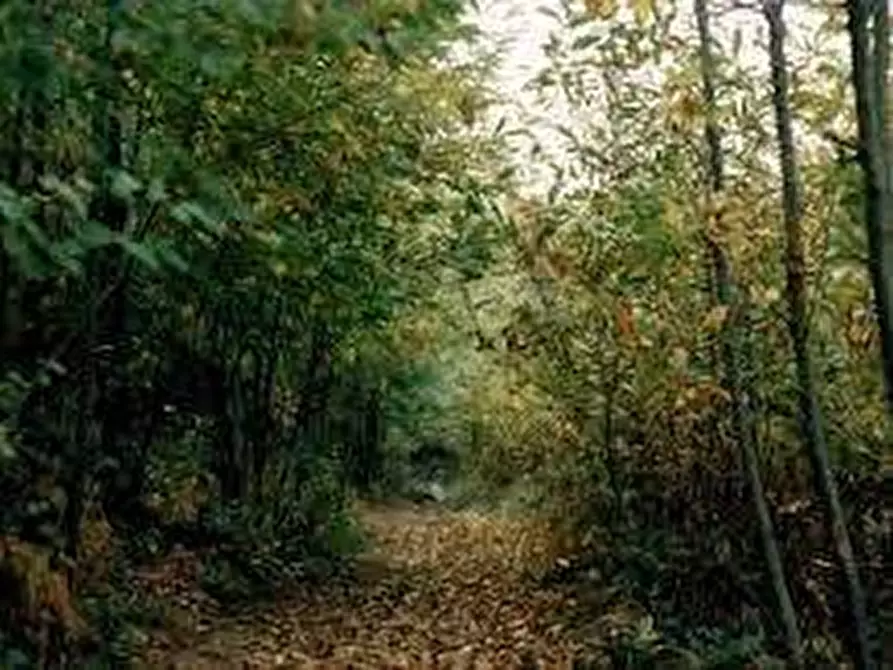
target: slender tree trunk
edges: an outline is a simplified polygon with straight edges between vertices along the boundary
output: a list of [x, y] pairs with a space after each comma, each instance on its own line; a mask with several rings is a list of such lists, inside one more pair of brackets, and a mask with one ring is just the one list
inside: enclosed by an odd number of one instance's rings
[[257, 375], [258, 383], [255, 392], [255, 407], [253, 411], [256, 417], [257, 429], [254, 436], [253, 462], [253, 472], [255, 493], [258, 499], [262, 499], [264, 473], [274, 437], [274, 426], [273, 407], [276, 388], [276, 366], [278, 359], [275, 347], [259, 354]]
[[[754, 437], [752, 410], [748, 396], [743, 392], [741, 374], [738, 303], [729, 262], [719, 238], [714, 237], [714, 231], [707, 230], [708, 253], [712, 261], [718, 302], [729, 309], [729, 318], [722, 336], [721, 346], [725, 367], [725, 385], [732, 403], [734, 429], [740, 446], [746, 475], [757, 514], [765, 558], [776, 597], [792, 665], [798, 667], [802, 665], [801, 638], [776, 539], [772, 518], [765, 496]], [[716, 96], [715, 87], [715, 67], [711, 49], [711, 34], [706, 0], [694, 0], [700, 43], [700, 54], [703, 94], [707, 110], [705, 130], [710, 176], [709, 191], [715, 200], [724, 191], [724, 168], [720, 134], [715, 119]], [[716, 214], [716, 235], [721, 235], [721, 214]]]
[[795, 359], [802, 439], [809, 455], [817, 485], [828, 519], [828, 523], [845, 577], [850, 602], [853, 631], [856, 643], [853, 655], [859, 668], [871, 668], [869, 623], [866, 611], [865, 596], [859, 577], [856, 562], [831, 468], [809, 345], [810, 338], [807, 308], [806, 264], [802, 220], [803, 207], [801, 185], [793, 135], [788, 73], [785, 51], [785, 26], [783, 18], [784, 0], [764, 0], [764, 10], [769, 26], [771, 76], [783, 187], [782, 193], [785, 239], [785, 266], [787, 278], [786, 292], [789, 310], [789, 327]]
[[621, 480], [620, 465], [616, 456], [615, 443], [615, 411], [621, 376], [621, 357], [619, 353], [615, 357], [613, 365], [607, 366], [609, 370], [605, 385], [605, 402], [603, 424], [603, 439], [605, 454], [605, 465], [612, 493], [614, 498], [610, 517], [613, 527], [617, 528], [622, 521], [625, 512], [624, 505], [625, 498], [623, 486]]
[[229, 490], [230, 499], [248, 503], [248, 495], [250, 484], [253, 478], [251, 472], [253, 462], [250, 437], [245, 434], [245, 424], [246, 418], [244, 393], [241, 366], [241, 355], [232, 364], [230, 370], [230, 383], [227, 390], [226, 403], [228, 426], [228, 445], [231, 449], [230, 458], [232, 470], [229, 474], [231, 478]]
[[369, 397], [364, 424], [365, 441], [368, 445], [366, 450], [369, 455], [370, 459], [365, 477], [367, 491], [371, 489], [372, 484], [379, 480], [382, 474], [383, 450], [387, 433], [387, 425], [383, 408], [383, 393], [377, 382], [373, 382]]
[[[119, 101], [118, 60], [116, 56], [113, 41], [122, 19], [123, 0], [107, 0], [105, 35], [97, 92], [102, 102], [98, 107], [93, 123], [97, 141], [100, 147], [100, 163], [96, 166], [95, 175], [98, 187], [91, 204], [91, 218], [102, 223], [112, 232], [123, 232], [127, 218], [127, 207], [113, 192], [110, 180], [113, 172], [123, 168], [122, 143], [122, 130], [119, 118]], [[121, 358], [120, 350], [125, 319], [126, 291], [125, 282], [121, 280], [123, 268], [122, 255], [117, 246], [98, 250], [90, 274], [92, 283], [89, 308], [96, 316], [94, 337], [97, 345], [112, 345], [113, 368], [120, 364]], [[111, 391], [99, 400], [96, 419], [103, 423], [103, 441], [101, 447], [104, 454], [112, 454], [116, 451], [118, 438], [127, 428], [129, 421], [129, 408], [123, 406]], [[106, 368], [101, 373], [103, 386], [110, 386], [115, 380], [115, 375]]]
[[314, 450], [320, 446], [319, 441], [324, 436], [329, 397], [333, 383], [332, 357], [334, 352], [334, 341], [330, 326], [324, 322], [313, 326], [309, 360], [301, 392], [301, 396], [295, 418], [292, 441], [304, 440], [306, 447]]
[[893, 297], [893, 214], [891, 210], [891, 186], [890, 143], [887, 130], [887, 104], [886, 81], [889, 43], [888, 0], [847, 0], [851, 46], [852, 74], [855, 97], [859, 146], [858, 154], [864, 175], [865, 189], [865, 219], [869, 249], [869, 269], [873, 288], [876, 316], [880, 333], [881, 348], [888, 413], [893, 416]]
[[254, 381], [252, 393], [251, 417], [252, 465], [252, 492], [256, 500], [262, 500], [264, 475], [275, 437], [274, 401], [276, 393], [276, 374], [279, 357], [282, 318], [284, 318], [285, 300], [279, 295], [273, 295], [269, 304], [261, 304], [262, 319], [270, 325], [263, 345], [255, 348], [253, 352], [254, 364]]

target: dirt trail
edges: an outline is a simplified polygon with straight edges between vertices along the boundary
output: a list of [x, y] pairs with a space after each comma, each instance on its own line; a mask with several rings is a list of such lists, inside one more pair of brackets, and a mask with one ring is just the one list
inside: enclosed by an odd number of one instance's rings
[[236, 615], [216, 617], [209, 601], [192, 605], [194, 625], [188, 634], [154, 634], [143, 668], [443, 668], [569, 668], [580, 647], [560, 622], [577, 604], [564, 593], [536, 586], [528, 577], [554, 558], [546, 531], [534, 524], [501, 517], [410, 506], [365, 506], [358, 512], [373, 541], [371, 551], [360, 558], [354, 574], [282, 594], [275, 602], [248, 608]]

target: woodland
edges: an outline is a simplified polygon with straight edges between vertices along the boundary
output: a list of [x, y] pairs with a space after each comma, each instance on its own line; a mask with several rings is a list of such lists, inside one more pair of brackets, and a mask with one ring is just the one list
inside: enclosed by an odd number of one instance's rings
[[[857, 668], [893, 667], [893, 168], [887, 0], [597, 0], [554, 2], [540, 13], [555, 28], [530, 91], [564, 100], [577, 122], [555, 125], [560, 161], [539, 145], [519, 150], [531, 129], [500, 114], [500, 93], [491, 76], [499, 54], [478, 39], [459, 0], [5, 0], [0, 15], [0, 668]], [[549, 174], [545, 189], [529, 189], [520, 169], [534, 164]], [[730, 22], [734, 15], [758, 26], [753, 46]]]

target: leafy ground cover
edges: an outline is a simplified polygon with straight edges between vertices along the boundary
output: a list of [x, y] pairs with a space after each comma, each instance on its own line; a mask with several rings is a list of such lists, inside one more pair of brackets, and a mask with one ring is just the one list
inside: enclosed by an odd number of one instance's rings
[[460, 668], [519, 667], [569, 668], [584, 649], [577, 632], [566, 625], [567, 614], [580, 604], [561, 588], [540, 586], [536, 577], [555, 556], [546, 529], [531, 521], [519, 521], [503, 515], [449, 511], [440, 507], [403, 504], [366, 505], [358, 510], [369, 537], [369, 547], [344, 574], [282, 590], [271, 602], [255, 603], [226, 612], [198, 586], [198, 556], [187, 553], [167, 557], [161, 564], [140, 572], [141, 587], [176, 600], [180, 614], [169, 618], [165, 627], [150, 633], [142, 650], [141, 668]]

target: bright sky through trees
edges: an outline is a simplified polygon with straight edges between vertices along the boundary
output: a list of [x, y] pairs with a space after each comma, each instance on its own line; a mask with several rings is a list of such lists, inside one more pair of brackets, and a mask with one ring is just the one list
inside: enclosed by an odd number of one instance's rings
[[[561, 124], [580, 126], [598, 118], [599, 108], [587, 109], [584, 115], [558, 94], [542, 95], [530, 85], [549, 62], [545, 49], [558, 25], [551, 13], [562, 13], [565, 5], [582, 10], [582, 3], [551, 0], [528, 2], [521, 0], [482, 0], [468, 18], [483, 34], [483, 42], [486, 48], [499, 47], [502, 57], [494, 82], [502, 102], [493, 112], [496, 119], [505, 116], [510, 127], [524, 128], [528, 133], [515, 139], [518, 150], [515, 158], [527, 183], [537, 192], [548, 188], [550, 181], [549, 159], [562, 165], [566, 142], [554, 126]], [[848, 61], [847, 43], [840, 31], [832, 37], [825, 24], [827, 16], [820, 2], [789, 2], [785, 11], [790, 35], [788, 50], [795, 78], [799, 73], [813, 85], [822, 79], [810, 76], [818, 63], [836, 60], [843, 69]], [[765, 26], [759, 2], [729, 1], [714, 4], [725, 9], [717, 10], [714, 20], [716, 37], [728, 48], [729, 54], [738, 49], [737, 66], [766, 77], [768, 72]], [[696, 38], [691, 1], [656, 2], [659, 13], [676, 12], [671, 34], [691, 44]], [[657, 82], [661, 69], [673, 65], [671, 56], [659, 65], [650, 68]], [[529, 160], [529, 153], [535, 144], [541, 145], [544, 159]], [[632, 21], [631, 2], [623, 2], [620, 16]], [[851, 133], [853, 129], [836, 127], [832, 129], [839, 134]], [[771, 128], [772, 118], [766, 116], [767, 129]], [[767, 156], [767, 164], [773, 165], [773, 156]]]

